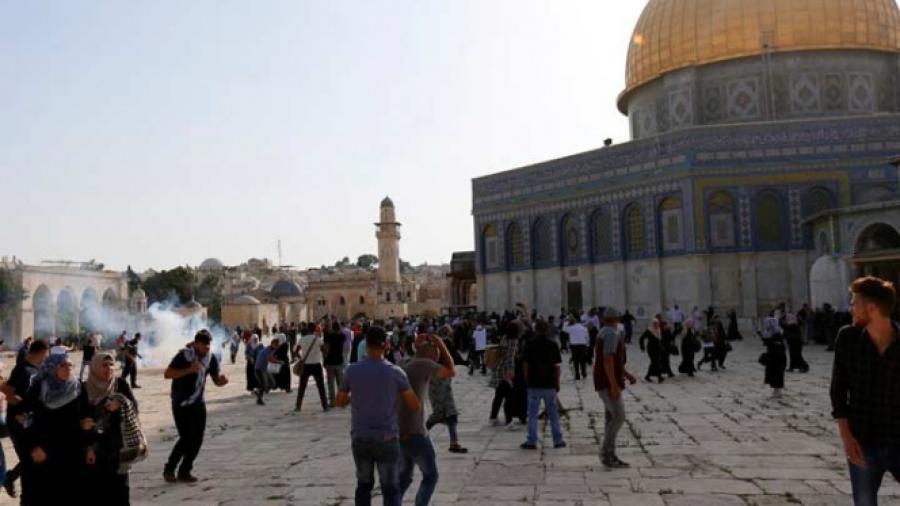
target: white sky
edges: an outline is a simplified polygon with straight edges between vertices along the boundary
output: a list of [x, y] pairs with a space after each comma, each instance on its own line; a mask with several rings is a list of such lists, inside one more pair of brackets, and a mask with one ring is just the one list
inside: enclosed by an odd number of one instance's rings
[[644, 0], [428, 0], [154, 1], [0, 1], [0, 255], [17, 255], [31, 264], [46, 259], [98, 260], [113, 268], [168, 268], [216, 257], [231, 265], [255, 256], [277, 260], [276, 243], [281, 238], [285, 264], [308, 267], [376, 251], [374, 228], [380, 200], [390, 194], [402, 224], [401, 257], [414, 263], [447, 263], [453, 251], [474, 249], [471, 213], [471, 178], [599, 147], [605, 137], [627, 141], [627, 121], [615, 108], [615, 98], [624, 86], [625, 53]]

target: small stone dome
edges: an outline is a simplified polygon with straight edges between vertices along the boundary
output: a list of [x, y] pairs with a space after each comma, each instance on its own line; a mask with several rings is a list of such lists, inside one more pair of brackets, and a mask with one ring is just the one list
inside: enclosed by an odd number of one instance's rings
[[191, 309], [198, 309], [202, 308], [202, 305], [194, 299], [183, 305], [183, 307]]
[[249, 295], [243, 295], [234, 299], [231, 303], [233, 305], [261, 305], [260, 301], [254, 297]]
[[131, 299], [137, 301], [146, 301], [147, 299], [146, 292], [140, 288], [137, 288], [132, 294]]
[[302, 296], [302, 290], [298, 284], [288, 279], [282, 279], [275, 283], [270, 291], [271, 295], [276, 298], [283, 297], [297, 297]]
[[211, 271], [219, 271], [225, 268], [224, 264], [217, 258], [208, 258], [201, 263], [199, 267], [200, 270]]
[[385, 197], [382, 201], [380, 205], [382, 207], [394, 207], [394, 203], [392, 201], [389, 197]]

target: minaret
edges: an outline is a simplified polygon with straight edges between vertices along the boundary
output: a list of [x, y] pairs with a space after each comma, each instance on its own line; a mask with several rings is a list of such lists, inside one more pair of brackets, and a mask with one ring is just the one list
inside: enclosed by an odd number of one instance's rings
[[377, 228], [376, 236], [378, 240], [378, 257], [379, 261], [377, 275], [377, 280], [380, 285], [397, 285], [401, 282], [399, 258], [399, 242], [401, 237], [399, 229], [401, 224], [396, 221], [394, 205], [390, 198], [386, 197], [380, 204], [380, 222], [375, 224]]

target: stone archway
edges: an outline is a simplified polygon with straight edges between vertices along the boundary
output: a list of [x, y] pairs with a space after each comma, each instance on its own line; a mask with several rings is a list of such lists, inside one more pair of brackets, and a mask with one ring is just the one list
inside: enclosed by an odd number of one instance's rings
[[37, 288], [32, 296], [32, 302], [34, 321], [34, 337], [37, 339], [48, 337], [55, 334], [55, 316], [53, 296], [49, 289], [46, 285], [42, 285]]
[[91, 332], [95, 332], [100, 330], [101, 320], [100, 305], [100, 301], [96, 291], [92, 288], [86, 288], [82, 294], [80, 306], [81, 310], [80, 315], [80, 323], [83, 328]]
[[876, 222], [865, 227], [859, 234], [854, 244], [853, 262], [857, 270], [857, 276], [874, 276], [900, 285], [900, 233], [893, 226], [880, 222]]
[[77, 300], [75, 295], [71, 289], [67, 287], [60, 291], [56, 300], [56, 333], [57, 337], [65, 337], [72, 334], [77, 334], [79, 331], [79, 310]]

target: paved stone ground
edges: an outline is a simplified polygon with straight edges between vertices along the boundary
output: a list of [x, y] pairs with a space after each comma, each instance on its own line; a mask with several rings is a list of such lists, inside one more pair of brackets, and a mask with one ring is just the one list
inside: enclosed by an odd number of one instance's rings
[[[755, 362], [762, 348], [757, 340], [737, 343], [722, 373], [701, 372], [696, 378], [677, 378], [661, 384], [638, 383], [626, 393], [627, 424], [620, 437], [620, 457], [634, 465], [629, 471], [606, 471], [600, 464], [597, 448], [603, 432], [603, 408], [589, 381], [575, 383], [567, 370], [560, 398], [570, 411], [563, 428], [570, 447], [554, 451], [547, 426], [541, 425], [544, 449], [531, 452], [519, 450], [525, 432], [490, 427], [486, 424], [492, 393], [482, 376], [468, 377], [460, 367], [454, 390], [462, 413], [459, 433], [470, 454], [456, 455], [447, 452], [447, 432], [441, 425], [431, 433], [438, 449], [440, 478], [434, 504], [663, 506], [848, 505], [849, 480], [833, 422], [829, 417], [828, 384], [832, 356], [816, 345], [806, 349], [813, 371], [807, 375], [789, 374], [784, 398], [771, 400], [770, 390], [762, 384], [762, 368]], [[272, 394], [266, 407], [258, 407], [244, 390], [243, 365], [225, 367], [232, 383], [224, 388], [209, 387], [209, 419], [206, 439], [195, 473], [203, 479], [196, 485], [166, 485], [160, 473], [175, 436], [168, 403], [168, 386], [158, 371], [142, 371], [140, 381], [145, 388], [138, 390], [142, 419], [152, 445], [152, 455], [132, 472], [132, 497], [135, 504], [235, 505], [258, 504], [351, 505], [355, 482], [349, 446], [349, 411], [320, 412], [314, 392], [307, 392], [306, 411], [298, 415], [291, 411], [295, 395]], [[647, 361], [634, 345], [629, 349], [632, 370], [643, 376]], [[886, 479], [886, 503], [900, 504], [900, 487]], [[16, 460], [7, 440], [3, 442], [9, 461]], [[4, 495], [0, 504], [12, 503]]]

